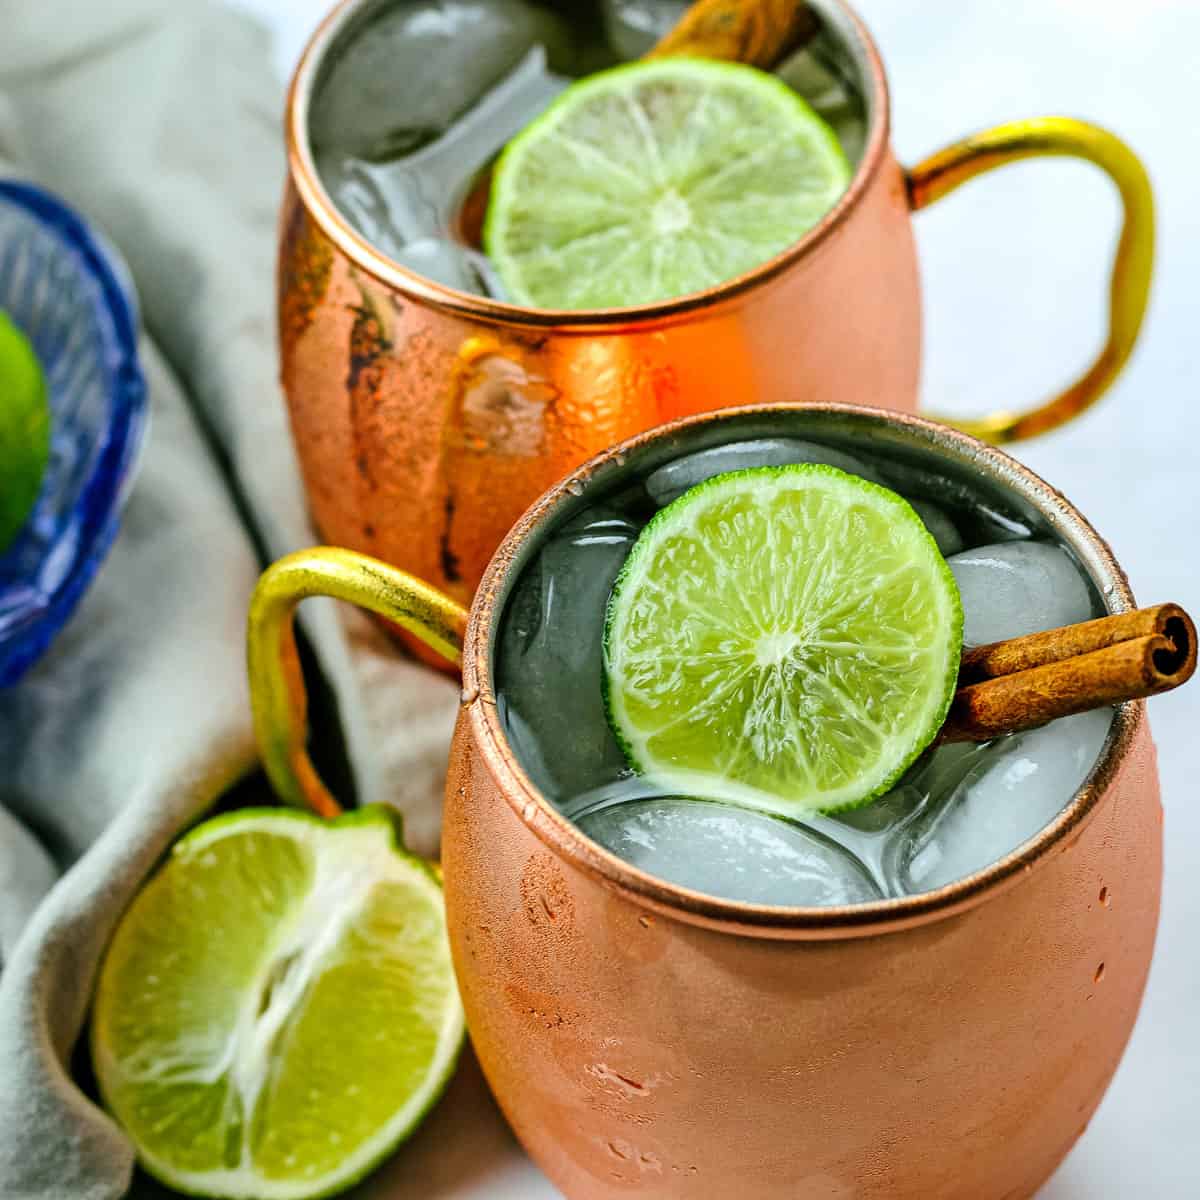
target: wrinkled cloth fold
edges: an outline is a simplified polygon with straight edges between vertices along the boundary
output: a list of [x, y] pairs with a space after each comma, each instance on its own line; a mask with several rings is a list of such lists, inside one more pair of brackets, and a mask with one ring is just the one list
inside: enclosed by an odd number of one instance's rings
[[[250, 19], [207, 0], [116, 0], [106, 3], [0, 1], [0, 169], [53, 189], [107, 234], [128, 262], [139, 293], [145, 333], [140, 347], [151, 400], [151, 431], [116, 543], [79, 610], [47, 655], [19, 685], [0, 693], [0, 1195], [7, 1200], [109, 1200], [127, 1193], [134, 1160], [129, 1143], [71, 1075], [98, 963], [120, 913], [171, 842], [255, 766], [243, 647], [246, 604], [262, 561], [313, 543], [278, 383], [273, 311], [275, 222], [284, 179], [281, 126], [282, 88], [271, 72], [267, 38]], [[423, 854], [436, 853], [447, 744], [457, 702], [457, 685], [403, 658], [373, 623], [325, 602], [309, 602], [303, 619], [316, 662], [333, 695], [360, 802], [390, 801], [404, 810], [410, 846]]]

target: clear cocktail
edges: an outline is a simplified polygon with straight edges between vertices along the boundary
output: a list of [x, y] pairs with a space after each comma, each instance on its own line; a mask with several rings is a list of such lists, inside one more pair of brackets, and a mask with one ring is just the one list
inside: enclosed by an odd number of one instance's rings
[[[310, 127], [315, 160], [325, 188], [353, 227], [395, 262], [441, 284], [502, 300], [519, 299], [483, 248], [483, 223], [491, 200], [489, 171], [508, 142], [532, 124], [575, 80], [646, 54], [677, 22], [689, 5], [673, 0], [613, 0], [564, 6], [517, 0], [425, 0], [376, 6], [328, 65], [313, 97]], [[664, 260], [680, 265], [679, 236], [711, 195], [717, 171], [749, 172], [730, 193], [739, 198], [771, 176], [778, 177], [777, 204], [794, 209], [805, 186], [779, 172], [783, 146], [764, 129], [743, 131], [747, 141], [739, 145], [737, 116], [726, 125], [719, 118], [720, 74], [688, 83], [683, 126], [655, 111], [665, 91], [634, 92], [601, 115], [594, 140], [578, 130], [558, 142], [553, 154], [565, 160], [563, 182], [579, 180], [581, 192], [594, 198], [608, 186], [636, 211], [658, 211], [655, 229]], [[815, 224], [842, 192], [865, 147], [867, 111], [844, 44], [822, 27], [780, 55], [773, 74], [812, 108], [798, 120], [835, 138], [840, 174], [807, 214], [793, 215], [744, 262], [747, 267], [765, 261]], [[739, 269], [704, 268], [697, 254], [684, 277], [653, 282], [651, 269], [639, 270], [637, 291], [626, 302], [644, 303], [719, 282]], [[559, 256], [601, 229], [613, 235], [592, 269], [609, 268], [630, 239], [614, 214], [586, 213], [577, 235], [550, 248]], [[670, 153], [685, 141], [706, 141], [695, 169], [653, 180], [658, 148]], [[702, 250], [715, 260], [725, 239], [739, 233], [727, 213], [711, 215]], [[633, 115], [646, 140], [628, 148], [620, 144], [632, 121], [626, 100], [645, 107]], [[603, 307], [564, 289], [551, 307]], [[752, 226], [761, 230], [767, 221], [757, 213]], [[762, 174], [765, 158], [773, 159], [768, 177]], [[831, 152], [817, 145], [818, 158]]]
[[[691, 775], [684, 795], [635, 770], [614, 733], [605, 700], [604, 618], [613, 584], [646, 523], [688, 489], [728, 470], [822, 462], [900, 493], [912, 504], [944, 555], [961, 594], [967, 647], [1088, 620], [1104, 611], [1099, 597], [1080, 565], [1045, 520], [887, 453], [883, 447], [776, 437], [735, 443], [684, 455], [609, 494], [588, 493], [585, 506], [560, 526], [526, 565], [507, 603], [496, 660], [499, 712], [521, 764], [536, 785], [593, 840], [651, 874], [711, 895], [762, 904], [795, 906], [855, 904], [934, 889], [986, 867], [1031, 838], [1065, 806], [1089, 773], [1110, 730], [1111, 708], [1070, 716], [1039, 729], [978, 745], [942, 745], [923, 754], [884, 795], [865, 806], [825, 816], [794, 795], [731, 794], [730, 780], [715, 770], [708, 779]], [[794, 654], [798, 663], [789, 704], [825, 682], [806, 679], [800, 641], [805, 617], [778, 629], [759, 613], [750, 614], [756, 637], [742, 647], [752, 656]], [[703, 620], [737, 625], [767, 586], [748, 577], [734, 602], [714, 594]], [[720, 682], [699, 688], [690, 721], [721, 721]], [[662, 652], [685, 655], [693, 677], [719, 679], [720, 663], [698, 666], [685, 638]], [[736, 628], [730, 630], [724, 657], [738, 651]]]
[[[1130, 702], [974, 750], [950, 747], [916, 759], [873, 804], [816, 815], [803, 787], [764, 801], [761, 768], [793, 765], [760, 749], [789, 727], [759, 710], [743, 746], [727, 718], [741, 703], [709, 703], [727, 663], [712, 665], [713, 686], [691, 689], [716, 743], [752, 751], [702, 788], [695, 774], [697, 739], [677, 738], [671, 753], [693, 773], [690, 788], [663, 787], [658, 771], [631, 769], [609, 729], [609, 708], [641, 767], [672, 765], [655, 736], [629, 701], [629, 687], [692, 671], [677, 653], [631, 659], [620, 616], [640, 613], [666, 650], [692, 636], [707, 655], [720, 622], [743, 639], [747, 605], [804, 599], [798, 569], [837, 549], [842, 579], [877, 577], [865, 609], [896, 617], [897, 545], [912, 551], [914, 597], [951, 596], [951, 603], [857, 629], [851, 658], [828, 658], [830, 682], [862, 651], [882, 664], [908, 633], [936, 648], [952, 678], [964, 626], [969, 642], [1134, 606], [1124, 574], [1088, 522], [1053, 489], [1001, 453], [932, 423], [851, 408], [759, 406], [668, 425], [597, 456], [538, 499], [505, 537], [468, 612], [415, 578], [341, 550], [314, 550], [276, 564], [258, 590], [250, 642], [259, 729], [272, 778], [286, 797], [337, 811], [306, 758], [302, 697], [289, 687], [286, 627], [297, 601], [315, 593], [334, 594], [400, 621], [463, 666], [461, 705], [449, 763], [442, 842], [448, 925], [458, 984], [482, 1069], [519, 1138], [565, 1196], [618, 1198], [636, 1190], [675, 1200], [743, 1194], [781, 1200], [816, 1192], [889, 1196], [1034, 1195], [1097, 1106], [1131, 1031], [1153, 949], [1161, 865], [1162, 813], [1144, 705]], [[741, 538], [711, 539], [713, 548], [755, 551], [731, 589], [699, 560], [653, 571], [663, 534], [713, 533], [710, 518], [732, 479], [753, 498], [809, 487], [862, 499], [863, 526], [810, 542], [813, 554], [779, 555], [748, 519]], [[859, 672], [862, 686], [818, 710], [832, 719], [826, 744], [850, 774], [889, 740], [839, 736], [852, 715], [904, 723], [912, 711], [927, 734], [938, 714], [914, 687], [906, 710]], [[802, 623], [756, 631], [747, 663], [769, 667], [815, 648]], [[769, 446], [781, 457], [831, 459], [850, 471], [805, 463], [719, 477], [659, 506], [709, 470], [764, 461]], [[943, 550], [901, 496], [861, 478], [876, 473], [918, 501]], [[674, 628], [646, 603], [656, 583], [680, 613]], [[870, 801], [891, 768], [846, 801]], [[728, 782], [758, 789], [755, 809]], [[730, 442], [755, 446], [731, 463]], [[783, 512], [781, 536], [800, 537]], [[915, 679], [934, 661], [915, 655]], [[982, 866], [966, 880], [921, 892]]]

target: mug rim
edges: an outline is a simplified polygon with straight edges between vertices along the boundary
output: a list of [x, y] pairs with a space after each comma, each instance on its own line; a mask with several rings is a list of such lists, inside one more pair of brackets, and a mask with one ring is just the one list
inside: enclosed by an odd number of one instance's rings
[[881, 56], [867, 26], [846, 0], [809, 0], [819, 8], [837, 11], [854, 36], [842, 41], [854, 57], [869, 96], [868, 137], [850, 183], [836, 205], [800, 239], [752, 270], [704, 290], [644, 305], [588, 310], [538, 309], [460, 291], [424, 277], [396, 263], [366, 240], [341, 214], [319, 177], [309, 138], [309, 110], [316, 78], [326, 55], [342, 31], [364, 7], [382, 0], [340, 0], [311, 35], [293, 72], [286, 99], [285, 131], [289, 176], [307, 213], [348, 260], [384, 285], [424, 305], [482, 322], [530, 329], [565, 328], [580, 332], [669, 324], [736, 299], [772, 281], [818, 249], [846, 222], [878, 175], [890, 145], [890, 95]]
[[718, 898], [654, 877], [602, 848], [557, 810], [521, 767], [501, 725], [491, 671], [492, 649], [511, 583], [523, 565], [517, 553], [546, 524], [560, 504], [576, 499], [596, 471], [672, 434], [738, 418], [749, 420], [781, 411], [808, 412], [871, 428], [892, 427], [1015, 491], [1066, 535], [1073, 535], [1085, 551], [1083, 562], [1111, 614], [1136, 607], [1128, 580], [1107, 543], [1068, 498], [1010, 455], [961, 431], [912, 414], [844, 404], [776, 403], [730, 407], [667, 422], [609, 448], [561, 479], [532, 504], [510, 530], [490, 562], [472, 604], [464, 642], [462, 716], [469, 721], [474, 744], [515, 816], [554, 854], [622, 896], [670, 918], [743, 936], [803, 940], [831, 940], [895, 932], [958, 915], [1017, 885], [1076, 840], [1115, 781], [1146, 721], [1145, 701], [1130, 701], [1118, 707], [1098, 759], [1072, 798], [1039, 833], [984, 869], [928, 892], [848, 906], [798, 907], [768, 906]]

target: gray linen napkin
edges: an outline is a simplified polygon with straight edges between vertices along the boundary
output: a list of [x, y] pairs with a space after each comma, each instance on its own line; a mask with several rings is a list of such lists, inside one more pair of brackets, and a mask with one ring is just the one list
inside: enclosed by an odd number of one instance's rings
[[[271, 75], [266, 38], [251, 21], [207, 0], [0, 1], [0, 160], [63, 195], [106, 232], [126, 255], [140, 291], [146, 333], [142, 347], [152, 403], [152, 432], [118, 540], [85, 601], [49, 654], [19, 686], [0, 694], [0, 1195], [6, 1200], [108, 1200], [126, 1193], [133, 1164], [128, 1142], [71, 1078], [71, 1054], [83, 1028], [96, 966], [116, 919], [167, 845], [254, 765], [243, 659], [244, 610], [260, 559], [312, 543], [277, 381], [273, 310], [274, 224], [283, 178], [280, 87]], [[405, 809], [410, 846], [425, 854], [436, 852], [446, 747], [457, 700], [457, 685], [401, 658], [374, 626], [355, 614], [312, 602], [304, 620], [323, 674], [332, 690], [362, 801], [389, 800]]]

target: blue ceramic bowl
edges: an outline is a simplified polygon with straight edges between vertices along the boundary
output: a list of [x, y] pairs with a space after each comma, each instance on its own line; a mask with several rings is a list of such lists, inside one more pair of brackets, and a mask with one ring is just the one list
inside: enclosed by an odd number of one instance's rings
[[144, 436], [147, 414], [145, 385], [136, 354], [138, 322], [136, 298], [126, 269], [100, 236], [52, 194], [26, 183], [0, 179], [0, 306], [31, 340], [48, 380], [53, 438], [48, 472], [34, 510], [15, 542], [0, 557], [0, 687], [15, 682], [37, 659], [68, 620], [113, 541], [136, 454]]

